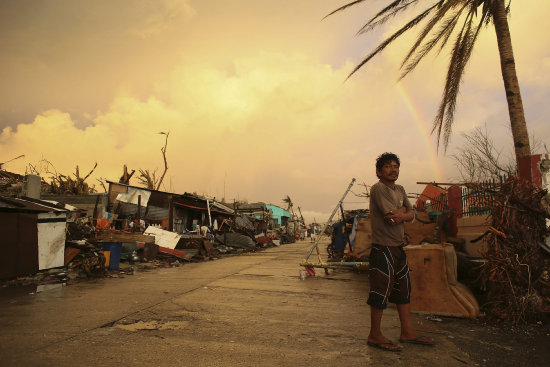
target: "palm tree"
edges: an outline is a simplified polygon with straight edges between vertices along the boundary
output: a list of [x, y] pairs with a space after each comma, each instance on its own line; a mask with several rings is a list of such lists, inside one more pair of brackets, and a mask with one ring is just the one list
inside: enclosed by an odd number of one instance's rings
[[[506, 5], [505, 0], [385, 0], [388, 4], [371, 18], [367, 22], [357, 33], [362, 34], [375, 29], [409, 8], [420, 3], [429, 4], [427, 8], [423, 8], [410, 20], [398, 30], [383, 41], [355, 67], [348, 77], [352, 75], [395, 40], [422, 22], [424, 25], [416, 40], [402, 62], [400, 80], [415, 68], [422, 59], [434, 48], [443, 49], [454, 34], [451, 54], [442, 98], [432, 131], [437, 133], [438, 147], [443, 134], [443, 147], [447, 148], [452, 131], [456, 102], [462, 77], [481, 28], [492, 23], [496, 33], [502, 73], [506, 95], [516, 158], [516, 161], [531, 154], [528, 134], [516, 70], [507, 18], [511, 0]], [[333, 11], [328, 16], [366, 0], [355, 0]]]
[[293, 203], [290, 197], [290, 196], [287, 195], [286, 197], [282, 199], [283, 202], [287, 204], [287, 206], [286, 210], [289, 211], [293, 208]]

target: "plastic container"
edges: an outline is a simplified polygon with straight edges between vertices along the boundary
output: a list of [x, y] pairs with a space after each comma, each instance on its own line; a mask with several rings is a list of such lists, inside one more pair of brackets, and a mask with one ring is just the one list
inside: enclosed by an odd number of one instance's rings
[[109, 259], [108, 268], [110, 270], [119, 270], [121, 251], [122, 247], [122, 243], [120, 242], [103, 242], [102, 246], [102, 250], [105, 251], [110, 251], [110, 255]]
[[442, 211], [433, 210], [428, 213], [430, 220], [433, 222], [437, 221], [437, 219], [441, 214], [442, 216]]
[[99, 253], [103, 254], [104, 258], [105, 256], [105, 261], [104, 266], [107, 267], [109, 266], [110, 258], [111, 251], [105, 251], [101, 250], [103, 251], [99, 251]]

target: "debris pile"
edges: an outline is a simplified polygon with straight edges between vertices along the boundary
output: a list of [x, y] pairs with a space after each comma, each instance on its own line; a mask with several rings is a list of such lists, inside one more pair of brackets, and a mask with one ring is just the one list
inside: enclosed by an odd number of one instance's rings
[[489, 315], [516, 324], [537, 321], [550, 315], [550, 257], [544, 242], [549, 234], [545, 220], [550, 217], [542, 202], [548, 192], [538, 187], [533, 186], [515, 177], [510, 177], [496, 194], [496, 200], [491, 202], [491, 225], [485, 240], [489, 246], [485, 256], [486, 261], [481, 267], [481, 279], [487, 290], [487, 302], [485, 306]]
[[18, 174], [10, 172], [0, 169], [0, 192], [4, 192], [13, 195], [18, 195], [22, 193], [23, 189], [23, 185], [24, 177]]
[[[86, 174], [82, 175], [78, 164], [73, 175], [59, 174], [50, 162], [43, 160], [37, 165], [29, 167], [30, 172], [24, 176], [10, 173], [0, 168], [0, 228], [11, 247], [5, 246], [0, 253], [0, 280], [3, 285], [40, 285], [44, 282], [66, 284], [71, 281], [101, 277], [115, 277], [132, 274], [136, 271], [165, 267], [175, 267], [190, 262], [214, 260], [223, 255], [239, 254], [294, 242], [300, 238], [305, 238], [306, 229], [302, 219], [273, 204], [251, 203], [230, 204], [187, 192], [181, 194], [159, 191], [164, 172], [154, 189], [129, 185], [129, 181], [134, 172], [129, 173], [125, 165], [120, 182], [100, 180], [106, 194], [97, 194], [95, 187], [87, 183], [97, 164]], [[40, 171], [50, 175], [50, 184], [41, 177]]]
[[[85, 278], [83, 279], [102, 277], [107, 275], [106, 259], [103, 253], [96, 248], [96, 246], [88, 242], [84, 242], [83, 246], [77, 246], [74, 244], [66, 249], [66, 256], [71, 253], [76, 254], [67, 265], [67, 269], [72, 271], [77, 274], [72, 279], [81, 278]], [[67, 251], [69, 248], [75, 250], [71, 251]]]
[[97, 167], [97, 161], [91, 171], [83, 177], [79, 174], [81, 173], [78, 164], [75, 169], [74, 178], [69, 176], [54, 172], [50, 178], [51, 182], [43, 191], [54, 194], [84, 194], [96, 192], [95, 187], [89, 185], [86, 181]]

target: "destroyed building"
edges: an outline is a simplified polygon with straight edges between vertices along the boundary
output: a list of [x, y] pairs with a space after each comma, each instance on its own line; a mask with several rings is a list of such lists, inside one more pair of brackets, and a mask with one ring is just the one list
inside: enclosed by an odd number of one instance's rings
[[[191, 193], [180, 194], [149, 189], [118, 182], [107, 181], [106, 193], [54, 190], [37, 175], [22, 176], [3, 171], [0, 177], [0, 214], [7, 239], [0, 249], [2, 257], [2, 269], [0, 279], [44, 279], [36, 274], [46, 270], [64, 269], [75, 271], [86, 277], [104, 276], [109, 271], [118, 271], [120, 261], [162, 261], [172, 264], [184, 261], [199, 261], [213, 258], [225, 253], [237, 253], [280, 244], [278, 235], [269, 229], [273, 226], [271, 214], [264, 203], [250, 212], [244, 208], [241, 212], [215, 200]], [[60, 279], [68, 279], [65, 273]]]
[[[177, 194], [117, 183], [107, 180], [108, 186], [108, 202], [107, 209], [113, 216], [112, 220], [119, 223], [130, 220], [143, 220], [148, 225], [155, 225], [167, 230], [181, 233], [196, 231], [197, 227], [221, 225], [222, 220], [232, 217], [234, 210], [216, 201], [201, 197], [195, 194], [186, 193], [182, 194]], [[119, 229], [123, 227], [120, 223]]]
[[21, 198], [11, 198], [0, 196], [0, 227], [3, 234], [3, 240], [0, 249], [0, 279], [10, 278], [32, 274], [41, 270], [64, 266], [64, 254], [67, 223], [75, 220], [83, 211], [73, 207], [67, 207], [63, 204], [39, 200], [25, 197]]

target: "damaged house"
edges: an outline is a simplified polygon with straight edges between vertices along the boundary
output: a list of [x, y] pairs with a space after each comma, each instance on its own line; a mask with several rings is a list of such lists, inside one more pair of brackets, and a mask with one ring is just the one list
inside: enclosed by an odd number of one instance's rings
[[67, 221], [73, 220], [80, 212], [75, 208], [65, 208], [65, 205], [28, 198], [16, 198], [0, 197], [0, 227], [3, 234], [3, 240], [0, 249], [0, 279], [12, 278], [36, 273], [41, 270], [64, 266], [64, 257]]
[[[27, 281], [48, 282], [54, 281], [46, 275], [56, 271], [65, 277], [68, 271], [73, 279], [105, 276], [107, 270], [118, 271], [120, 261], [137, 262], [157, 261], [180, 264], [177, 260], [194, 261], [214, 258], [219, 254], [249, 251], [279, 244], [277, 234], [269, 232], [269, 224], [277, 226], [286, 221], [280, 216], [271, 224], [272, 214], [263, 203], [248, 213], [244, 207], [242, 212], [214, 200], [190, 193], [177, 194], [106, 180], [106, 193], [97, 193], [91, 190], [54, 190], [37, 175], [22, 176], [2, 171], [0, 177], [0, 215], [5, 238], [0, 245], [0, 279], [27, 279]], [[65, 267], [66, 273], [58, 269]]]
[[203, 198], [197, 195], [188, 193], [178, 194], [154, 190], [108, 181], [108, 209], [118, 229], [124, 229], [128, 222], [143, 220], [148, 225], [153, 225], [169, 231], [181, 233], [196, 231], [198, 227], [220, 225], [223, 220], [233, 216], [233, 210], [223, 204]]
[[287, 226], [289, 221], [292, 217], [291, 213], [288, 211], [275, 205], [271, 204], [267, 204], [266, 207], [272, 214], [273, 226], [274, 229], [283, 226]]

